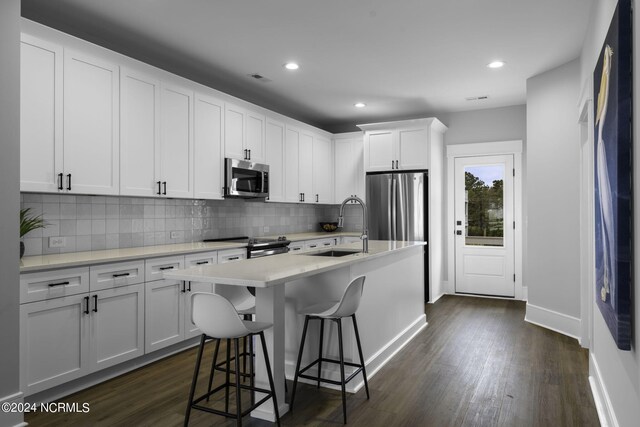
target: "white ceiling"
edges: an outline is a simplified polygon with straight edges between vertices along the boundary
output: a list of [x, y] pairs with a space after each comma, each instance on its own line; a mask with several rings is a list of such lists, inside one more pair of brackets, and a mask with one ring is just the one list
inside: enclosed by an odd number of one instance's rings
[[[333, 132], [355, 130], [356, 123], [425, 116], [432, 114], [525, 104], [527, 78], [567, 62], [579, 56], [593, 0], [187, 0], [22, 0], [22, 15], [26, 17], [208, 85], [235, 96]], [[487, 69], [486, 64], [495, 59], [505, 60], [508, 64], [500, 70]], [[302, 68], [294, 73], [281, 67], [288, 60], [298, 61]], [[247, 77], [257, 72], [271, 81], [261, 82]], [[467, 102], [464, 98], [488, 95], [488, 100]], [[367, 108], [357, 109], [352, 106], [357, 101], [366, 102]]]

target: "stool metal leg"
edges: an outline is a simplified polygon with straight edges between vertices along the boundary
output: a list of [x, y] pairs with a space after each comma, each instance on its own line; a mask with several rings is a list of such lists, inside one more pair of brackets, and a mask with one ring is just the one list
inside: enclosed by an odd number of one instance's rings
[[[249, 341], [250, 363], [249, 362], [250, 376], [250, 386], [255, 388], [255, 377], [254, 366], [255, 368], [254, 359], [254, 347], [253, 336], [251, 335], [248, 337]], [[255, 392], [251, 391], [251, 405], [255, 404]]]
[[191, 409], [193, 402], [197, 381], [199, 371], [206, 338], [205, 334], [202, 334], [201, 337], [200, 344], [197, 356], [192, 382], [190, 390], [189, 399], [186, 411], [184, 422], [184, 427], [188, 426], [190, 415]]
[[318, 359], [319, 357], [318, 368], [318, 375], [317, 388], [320, 388], [320, 383], [322, 368], [322, 360], [323, 348], [324, 326], [324, 319], [320, 317], [320, 335], [319, 350], [319, 354]]
[[[208, 393], [210, 393], [212, 388], [214, 374], [218, 355], [220, 344], [221, 339], [216, 339], [216, 343], [213, 358], [209, 380], [208, 387]], [[207, 396], [207, 402], [211, 401], [210, 400], [210, 396]]]
[[235, 363], [235, 375], [236, 397], [236, 426], [241, 427], [242, 425], [242, 419], [241, 398], [240, 377], [239, 350], [239, 338], [235, 338], [234, 341]]
[[305, 320], [303, 330], [302, 338], [299, 351], [294, 378], [290, 403], [290, 411], [292, 411], [294, 402], [299, 373], [301, 362], [307, 330], [309, 320], [309, 316], [305, 316]]
[[[230, 354], [231, 340], [227, 338], [226, 343], [226, 354], [227, 356], [225, 386], [225, 412], [229, 413], [229, 394], [230, 372], [230, 359], [231, 355]], [[237, 359], [236, 362], [237, 365]]]
[[273, 378], [265, 339], [263, 331], [259, 333], [260, 336], [265, 362], [269, 383], [272, 396], [274, 410], [278, 427], [280, 427], [280, 420], [279, 411]]
[[362, 368], [362, 373], [364, 381], [367, 398], [369, 400], [369, 391], [366, 371], [360, 339], [357, 324], [356, 317], [353, 313], [352, 318], [354, 329], [357, 345], [360, 361]]
[[336, 319], [338, 327], [339, 348], [340, 364], [341, 383], [342, 399], [343, 412], [344, 420], [344, 424], [348, 423], [347, 422], [346, 396], [345, 381], [344, 360], [343, 345], [342, 322], [342, 318]]

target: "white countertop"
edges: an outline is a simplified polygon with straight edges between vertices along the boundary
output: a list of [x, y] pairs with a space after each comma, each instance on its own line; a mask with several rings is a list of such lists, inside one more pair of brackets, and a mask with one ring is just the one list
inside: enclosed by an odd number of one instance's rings
[[180, 244], [159, 245], [144, 247], [127, 248], [59, 254], [23, 257], [20, 262], [20, 273], [66, 267], [74, 267], [104, 263], [124, 261], [147, 258], [176, 255], [228, 249], [246, 247], [245, 243], [213, 242], [193, 242]]
[[[293, 242], [298, 241], [311, 240], [315, 239], [328, 238], [345, 237], [343, 236], [356, 237], [360, 237], [361, 233], [359, 232], [340, 232], [336, 231], [332, 232], [326, 232], [320, 231], [318, 232], [290, 233], [285, 233], [279, 236], [284, 235], [287, 239]], [[266, 237], [275, 238], [280, 237], [277, 235], [272, 236], [264, 236]]]
[[426, 242], [380, 241], [369, 241], [369, 254], [357, 253], [341, 257], [332, 257], [314, 256], [310, 254], [335, 249], [351, 249], [358, 250], [362, 248], [361, 242], [341, 245], [331, 248], [325, 248], [319, 251], [283, 254], [274, 256], [250, 259], [222, 264], [196, 267], [179, 270], [166, 271], [163, 276], [168, 279], [260, 287], [268, 287], [300, 278], [347, 266], [347, 265], [377, 258], [399, 251], [426, 245]]

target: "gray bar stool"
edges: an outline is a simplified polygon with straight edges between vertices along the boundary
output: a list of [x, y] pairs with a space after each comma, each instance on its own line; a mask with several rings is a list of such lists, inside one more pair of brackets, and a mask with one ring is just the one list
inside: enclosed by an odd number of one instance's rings
[[[346, 397], [345, 385], [361, 371], [363, 376], [367, 398], [369, 400], [369, 392], [366, 372], [360, 340], [355, 313], [359, 306], [365, 280], [365, 276], [359, 276], [351, 281], [345, 290], [340, 301], [329, 301], [313, 305], [300, 310], [298, 314], [305, 315], [305, 320], [300, 348], [297, 360], [296, 368], [291, 397], [290, 406], [292, 411], [298, 379], [303, 378], [317, 381], [317, 387], [323, 382], [341, 386], [344, 423], [347, 424]], [[317, 359], [302, 369], [300, 368], [308, 324], [311, 319], [320, 319], [320, 334], [319, 355]], [[352, 318], [359, 356], [360, 364], [353, 363], [344, 361], [342, 325], [342, 320], [345, 316]], [[337, 323], [339, 346], [339, 360], [330, 359], [322, 357], [324, 325], [324, 320], [330, 320]], [[326, 379], [321, 378], [322, 362], [336, 363], [340, 365], [341, 381]], [[317, 364], [318, 366], [318, 375], [314, 376], [304, 374], [308, 369]], [[357, 368], [349, 377], [345, 379], [344, 365]]]
[[[232, 304], [226, 299], [220, 295], [207, 293], [193, 293], [192, 298], [192, 321], [202, 332], [199, 348], [184, 421], [184, 426], [188, 426], [191, 409], [196, 409], [231, 418], [235, 418], [237, 427], [242, 425], [242, 417], [247, 414], [272, 397], [277, 424], [280, 427], [280, 421], [277, 400], [263, 331], [273, 326], [269, 323], [242, 320]], [[217, 340], [219, 345], [220, 339], [234, 340], [235, 360], [239, 362], [239, 339], [245, 337], [251, 337], [258, 334], [261, 341], [270, 388], [269, 390], [240, 384], [241, 375], [239, 363], [235, 363], [235, 383], [230, 383], [229, 378], [229, 369], [230, 361], [226, 360], [227, 372], [225, 383], [197, 398], [194, 398], [196, 386], [206, 340], [209, 338]], [[223, 388], [226, 392], [225, 405], [225, 412], [198, 404]], [[251, 405], [248, 409], [243, 411], [241, 401], [241, 389], [249, 390], [255, 392], [265, 393], [264, 397]], [[236, 387], [236, 413], [229, 413], [229, 387]], [[228, 344], [227, 354], [229, 358], [230, 350]]]

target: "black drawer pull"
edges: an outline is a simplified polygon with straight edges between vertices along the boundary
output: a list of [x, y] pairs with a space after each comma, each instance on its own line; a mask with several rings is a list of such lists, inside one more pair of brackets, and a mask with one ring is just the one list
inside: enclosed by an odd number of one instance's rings
[[161, 267], [158, 269], [162, 271], [166, 270], [170, 270], [174, 269], [174, 266], [169, 266], [165, 267]]
[[240, 257], [238, 256], [234, 256], [236, 257], [230, 257], [226, 259], [229, 261], [231, 261], [240, 259]]
[[63, 281], [65, 282], [53, 283], [47, 285], [50, 287], [54, 287], [68, 285], [71, 283], [68, 281]]
[[163, 193], [161, 194], [166, 195], [167, 193], [167, 183], [165, 180], [163, 183]]
[[84, 314], [89, 314], [89, 296], [86, 296], [83, 298], [85, 302], [85, 307]]
[[113, 278], [124, 277], [126, 277], [130, 275], [130, 273], [126, 272], [128, 273], [125, 273], [113, 274]]
[[58, 176], [58, 190], [63, 190], [63, 173], [59, 173]]
[[200, 261], [196, 262], [196, 266], [197, 265], [209, 264], [209, 261]]
[[155, 194], [160, 195], [161, 195], [161, 181], [157, 181], [158, 189], [157, 193]]
[[98, 302], [98, 297], [97, 295], [93, 295], [94, 301], [94, 307], [93, 312], [98, 312], [97, 306]]
[[70, 190], [72, 189], [71, 184], [71, 174], [69, 174], [67, 175], [68, 179], [68, 185], [67, 190], [71, 191]]

